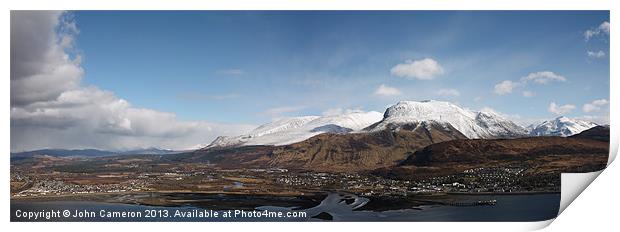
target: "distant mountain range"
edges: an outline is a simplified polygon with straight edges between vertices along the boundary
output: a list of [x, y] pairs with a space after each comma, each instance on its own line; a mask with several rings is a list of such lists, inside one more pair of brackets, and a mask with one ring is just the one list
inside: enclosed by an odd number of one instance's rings
[[146, 148], [142, 149], [123, 151], [109, 151], [93, 149], [45, 149], [29, 151], [21, 152], [11, 153], [11, 158], [21, 158], [37, 156], [69, 157], [99, 157], [121, 155], [132, 155], [136, 154], [147, 155], [155, 155], [174, 154], [184, 152], [182, 151], [178, 151], [162, 149], [154, 148]]
[[395, 131], [404, 128], [414, 128], [420, 125], [432, 125], [438, 129], [453, 128], [467, 138], [474, 139], [517, 138], [535, 136], [560, 136], [564, 137], [574, 135], [598, 125], [594, 123], [565, 117], [561, 117], [525, 128], [493, 111], [472, 111], [444, 101], [426, 100], [428, 101], [401, 101], [394, 105], [389, 107], [382, 116], [379, 112], [358, 112], [332, 116], [307, 116], [287, 118], [276, 121], [260, 126], [248, 134], [232, 137], [221, 136], [215, 139], [206, 149], [212, 148], [235, 147], [254, 145], [287, 145], [303, 141], [317, 135], [325, 133], [340, 134], [351, 134], [377, 132], [384, 130], [390, 130]]
[[[563, 116], [525, 128], [492, 111], [473, 111], [445, 101], [426, 100], [428, 101], [401, 101], [387, 108], [383, 114], [375, 111], [367, 112], [350, 112], [339, 115], [294, 117], [282, 119], [259, 126], [248, 134], [230, 137], [224, 136], [217, 137], [213, 142], [199, 151], [248, 146], [283, 146], [297, 144], [287, 148], [294, 148], [277, 154], [327, 149], [325, 143], [334, 146], [329, 149], [361, 152], [368, 147], [376, 145], [395, 144], [399, 137], [415, 140], [400, 144], [397, 148], [417, 149], [434, 143], [456, 139], [485, 139], [516, 138], [542, 136], [553, 136], [568, 137], [597, 126], [595, 123], [569, 118]], [[162, 155], [189, 152], [153, 148], [125, 151], [109, 151], [93, 149], [49, 149], [12, 153], [10, 157], [30, 157], [38, 155], [45, 155], [59, 157], [95, 157], [138, 154], [147, 155]], [[392, 161], [403, 157], [383, 158]], [[395, 152], [386, 147], [385, 153]], [[283, 159], [275, 159], [270, 162], [281, 162]], [[333, 142], [349, 140], [349, 142]]]

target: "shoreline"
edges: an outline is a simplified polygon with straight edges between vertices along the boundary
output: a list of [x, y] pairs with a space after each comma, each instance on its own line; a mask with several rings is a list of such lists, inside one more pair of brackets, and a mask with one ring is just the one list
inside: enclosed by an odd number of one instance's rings
[[[150, 194], [193, 194], [216, 195], [245, 196], [268, 197], [311, 197], [321, 195], [323, 195], [328, 192], [341, 192], [359, 195], [355, 193], [344, 191], [327, 191], [305, 192], [301, 192], [295, 193], [291, 192], [281, 193], [251, 193], [235, 192], [213, 191], [183, 191], [166, 190], [162, 191], [136, 192], [109, 193], [105, 192], [99, 193], [48, 195], [42, 196], [33, 196], [15, 197], [11, 196], [10, 200], [22, 201], [51, 199], [56, 198], [68, 198], [72, 197], [81, 198], [85, 198], [101, 196], [118, 196], [127, 195]], [[551, 194], [561, 194], [561, 191], [534, 191], [530, 192], [448, 192], [426, 193], [413, 193], [406, 196], [392, 195], [371, 196], [377, 198], [406, 198], [412, 196], [435, 196], [458, 195], [528, 195]]]
[[[142, 195], [149, 195], [153, 194], [152, 198], [161, 199], [170, 203], [175, 203], [183, 202], [187, 203], [200, 201], [200, 199], [193, 199], [190, 197], [186, 199], [175, 199], [167, 198], [166, 194], [174, 195], [191, 194], [196, 194], [211, 197], [222, 197], [226, 198], [245, 197], [268, 198], [282, 198], [291, 197], [313, 199], [323, 196], [332, 191], [299, 193], [254, 193], [250, 194], [246, 193], [234, 192], [204, 191], [155, 191], [153, 192], [139, 192], [107, 193], [70, 194], [56, 195], [19, 197], [10, 197], [10, 202], [43, 202], [66, 201], [86, 201], [131, 204], [137, 204], [159, 206], [170, 205], [162, 202], [158, 204], [144, 204], [147, 202], [138, 202], [134, 197]], [[495, 195], [499, 196], [506, 195], [542, 195], [561, 194], [561, 192], [536, 191], [534, 192], [478, 192], [474, 193], [468, 192], [444, 192], [429, 194], [410, 194], [406, 196], [391, 195], [371, 196], [368, 198], [381, 199], [408, 199], [412, 197], [433, 198], [438, 197], [463, 196], [490, 196]], [[129, 197], [133, 200], [114, 200], [118, 197]], [[351, 193], [350, 194], [358, 195], [359, 194]]]

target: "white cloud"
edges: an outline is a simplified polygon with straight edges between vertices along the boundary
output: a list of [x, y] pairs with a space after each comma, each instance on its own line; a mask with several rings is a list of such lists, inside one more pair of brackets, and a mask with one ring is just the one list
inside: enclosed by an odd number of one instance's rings
[[[523, 77], [517, 82], [509, 80], [505, 80], [495, 85], [494, 89], [494, 93], [500, 95], [504, 95], [512, 93], [515, 88], [527, 86], [528, 83], [533, 82], [537, 84], [546, 84], [553, 81], [564, 82], [568, 79], [563, 76], [550, 71], [542, 71], [540, 72], [536, 72], [530, 73], [526, 76]], [[521, 93], [525, 97], [530, 97], [534, 96], [534, 93], [526, 90]]]
[[401, 91], [396, 88], [387, 86], [388, 85], [382, 84], [375, 90], [374, 94], [380, 96], [393, 96], [402, 94]]
[[609, 104], [609, 101], [605, 99], [597, 99], [599, 100], [595, 100], [591, 103], [595, 105], [601, 106]]
[[440, 96], [449, 97], [453, 97], [460, 96], [460, 92], [458, 90], [454, 89], [439, 89], [436, 94]]
[[537, 72], [531, 73], [521, 79], [523, 82], [527, 82], [532, 81], [538, 84], [546, 84], [552, 81], [558, 81], [562, 82], [566, 81], [566, 78], [553, 72], [549, 71], [544, 71], [540, 72]]
[[390, 70], [391, 75], [399, 77], [404, 77], [409, 79], [430, 80], [435, 78], [435, 77], [444, 73], [444, 69], [436, 60], [429, 58], [425, 58], [420, 60], [408, 60], [404, 63], [398, 64]]
[[95, 87], [84, 87], [63, 92], [57, 99], [49, 101], [40, 101], [25, 106], [11, 107], [11, 135], [12, 149], [31, 149], [47, 147], [58, 148], [89, 148], [112, 149], [127, 149], [139, 147], [161, 147], [177, 149], [183, 149], [196, 144], [208, 142], [220, 135], [236, 135], [250, 130], [255, 126], [249, 125], [232, 125], [213, 123], [202, 121], [187, 121], [179, 120], [175, 114], [148, 109], [135, 107], [125, 100], [119, 98], [110, 92], [101, 90]]
[[253, 125], [237, 125], [214, 123], [203, 121], [186, 121], [178, 119], [175, 114], [132, 106], [129, 102], [108, 91], [92, 86], [82, 86], [81, 81], [85, 73], [80, 64], [80, 55], [73, 53], [74, 38], [78, 31], [73, 21], [62, 12], [44, 11], [12, 11], [11, 19], [11, 151], [17, 151], [44, 148], [76, 148], [127, 149], [149, 147], [158, 147], [176, 149], [182, 149], [203, 143], [208, 143], [218, 135], [235, 135], [244, 133], [252, 129]]
[[603, 35], [609, 35], [610, 31], [610, 23], [606, 21], [605, 21], [598, 26], [598, 27], [584, 31], [584, 37], [586, 41], [588, 41], [592, 38], [596, 36]]
[[558, 105], [554, 102], [551, 102], [548, 108], [548, 111], [554, 114], [559, 115], [563, 115], [569, 113], [575, 109], [576, 108], [575, 105], [569, 104], [562, 105]]
[[583, 112], [589, 113], [591, 112], [600, 111], [602, 106], [608, 105], [609, 103], [609, 101], [605, 99], [597, 99], [599, 100], [595, 100], [590, 103], [588, 103], [584, 104], [582, 108]]
[[494, 89], [494, 93], [499, 95], [503, 95], [507, 94], [512, 93], [513, 89], [519, 86], [520, 85], [519, 83], [508, 80], [505, 80], [499, 83], [500, 84], [495, 85]]
[[535, 93], [531, 91], [526, 91], [528, 90], [524, 91], [523, 90], [522, 95], [525, 97], [534, 97], [535, 95]]
[[604, 33], [609, 34], [610, 32], [610, 23], [606, 21], [605, 21], [599, 25], [598, 29], [602, 31]]
[[61, 17], [63, 12], [53, 11], [11, 11], [11, 46], [10, 61], [11, 89], [11, 105], [23, 105], [38, 101], [57, 98], [64, 90], [77, 88], [80, 82], [84, 72], [80, 65], [79, 56], [72, 58], [66, 51], [73, 51], [73, 37], [79, 32], [72, 29], [74, 24], [66, 20], [66, 17]]
[[587, 53], [588, 57], [595, 58], [601, 58], [605, 57], [606, 53], [604, 51], [600, 50], [598, 51], [587, 51]]

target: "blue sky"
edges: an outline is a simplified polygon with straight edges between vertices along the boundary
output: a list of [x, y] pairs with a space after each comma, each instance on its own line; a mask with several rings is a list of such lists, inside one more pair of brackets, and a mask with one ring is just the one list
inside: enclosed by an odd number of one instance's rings
[[241, 135], [260, 125], [281, 117], [324, 114], [349, 110], [382, 111], [401, 100], [446, 100], [474, 110], [488, 109], [496, 111], [524, 126], [563, 115], [605, 124], [609, 122], [609, 11], [75, 11], [11, 11], [11, 151], [47, 148], [76, 148], [125, 149], [152, 147], [186, 149], [203, 147], [219, 135]]
[[[443, 99], [453, 101], [470, 108], [490, 107], [500, 112], [534, 118], [549, 118], [556, 116], [547, 110], [551, 102], [577, 106], [568, 116], [582, 116], [581, 105], [597, 99], [609, 99], [609, 58], [590, 58], [586, 51], [610, 51], [606, 38], [584, 39], [584, 32], [610, 20], [608, 11], [550, 12], [528, 11], [468, 12], [434, 11], [428, 12], [310, 12], [293, 12], [270, 11], [262, 12], [114, 12], [82, 11], [73, 13], [79, 30], [77, 45], [84, 59], [82, 63], [86, 73], [84, 82], [113, 92], [135, 105], [175, 113], [182, 119], [238, 123], [263, 123], [275, 116], [287, 116], [317, 114], [331, 108], [356, 108], [380, 111], [399, 100]], [[431, 80], [408, 79], [391, 75], [390, 69], [401, 62], [430, 58], [440, 63], [445, 72]], [[495, 85], [504, 80], [516, 81], [530, 73], [549, 71], [565, 77], [566, 81], [524, 87], [513, 93], [499, 96], [493, 92]], [[382, 84], [399, 89], [402, 94], [394, 96], [377, 96], [372, 93]], [[438, 89], [455, 89], [460, 96], [437, 96]], [[522, 90], [535, 93], [534, 97], [523, 97]]]

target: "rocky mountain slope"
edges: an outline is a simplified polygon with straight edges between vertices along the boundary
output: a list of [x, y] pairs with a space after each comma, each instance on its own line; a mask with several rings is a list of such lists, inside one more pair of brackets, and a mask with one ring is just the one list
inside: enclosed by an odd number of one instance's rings
[[449, 125], [432, 122], [420, 122], [416, 124], [408, 124], [398, 131], [385, 130], [376, 132], [340, 134], [328, 133], [320, 134], [301, 142], [280, 146], [252, 146], [202, 149], [186, 155], [183, 160], [206, 161], [232, 167], [246, 167], [261, 168], [270, 167], [322, 171], [353, 172], [371, 170], [382, 167], [394, 166], [406, 158], [409, 153], [434, 143], [456, 139], [467, 139], [464, 135]]
[[597, 140], [604, 142], [609, 142], [610, 140], [610, 127], [608, 126], [598, 126], [591, 128], [580, 133], [575, 135], [570, 136], [570, 137], [575, 138], [590, 139]]
[[538, 173], [588, 172], [600, 170], [606, 166], [609, 152], [609, 143], [603, 139], [610, 128], [598, 127], [583, 132], [577, 136], [568, 138], [558, 137], [534, 137], [513, 139], [469, 140], [453, 140], [430, 145], [413, 153], [397, 166], [391, 169], [380, 170], [379, 173], [399, 178], [423, 178], [450, 173], [461, 172], [467, 169], [473, 168], [499, 166], [514, 166], [527, 168], [528, 172]]

